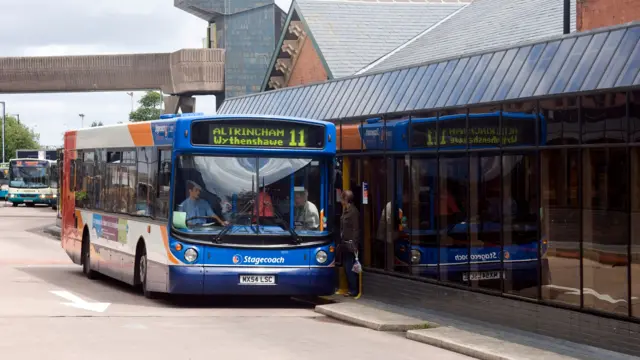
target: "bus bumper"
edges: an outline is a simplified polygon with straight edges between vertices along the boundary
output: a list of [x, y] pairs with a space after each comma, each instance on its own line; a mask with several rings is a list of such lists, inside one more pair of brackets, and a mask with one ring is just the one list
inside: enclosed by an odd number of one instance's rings
[[6, 199], [8, 195], [8, 190], [0, 190], [0, 199], [5, 200], [6, 200]]
[[23, 198], [19, 196], [8, 197], [8, 201], [15, 204], [43, 204], [50, 205], [52, 204], [54, 199], [46, 198], [35, 198], [37, 197], [29, 198]]
[[[169, 266], [169, 277], [168, 292], [172, 294], [225, 295], [264, 295], [297, 296], [305, 295], [310, 296], [327, 296], [335, 293], [337, 280], [335, 267], [304, 267], [296, 268], [258, 267], [254, 268], [246, 267], [214, 267], [192, 266]], [[239, 283], [240, 275], [275, 275], [276, 285], [243, 285]]]

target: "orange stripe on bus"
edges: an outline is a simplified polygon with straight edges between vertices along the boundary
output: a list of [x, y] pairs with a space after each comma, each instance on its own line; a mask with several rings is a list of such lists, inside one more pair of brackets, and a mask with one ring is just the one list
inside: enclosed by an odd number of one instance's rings
[[141, 123], [128, 124], [128, 128], [135, 146], [153, 146], [154, 142], [151, 129], [151, 124], [147, 122], [139, 122]]
[[361, 150], [361, 141], [362, 141], [359, 130], [359, 124], [342, 124], [342, 126], [338, 125], [336, 126], [337, 144], [337, 148], [340, 150]]
[[160, 229], [163, 242], [169, 261], [174, 264], [178, 264], [180, 263], [178, 259], [171, 253], [169, 246], [167, 230], [165, 227], [161, 226]]

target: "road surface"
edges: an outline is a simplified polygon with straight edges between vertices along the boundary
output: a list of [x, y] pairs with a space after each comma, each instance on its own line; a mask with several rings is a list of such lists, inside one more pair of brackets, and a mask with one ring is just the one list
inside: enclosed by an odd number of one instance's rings
[[458, 360], [471, 358], [404, 338], [402, 334], [384, 333], [341, 323], [315, 313], [311, 304], [290, 300], [189, 299], [165, 300], [150, 300], [120, 283], [106, 279], [90, 280], [83, 276], [80, 267], [72, 264], [56, 239], [44, 234], [43, 228], [55, 223], [55, 212], [49, 208], [4, 207], [0, 202], [0, 331], [0, 359], [125, 359], [144, 358], [149, 360], [172, 359], [297, 359], [368, 359], [419, 359]]

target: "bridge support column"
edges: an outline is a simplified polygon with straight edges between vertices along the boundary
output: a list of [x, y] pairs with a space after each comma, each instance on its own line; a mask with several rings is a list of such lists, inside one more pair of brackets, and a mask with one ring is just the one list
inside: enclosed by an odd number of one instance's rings
[[177, 114], [180, 109], [182, 113], [191, 113], [195, 112], [195, 104], [196, 100], [193, 96], [177, 95], [164, 96], [164, 114]]
[[221, 107], [225, 99], [225, 95], [224, 93], [220, 93], [215, 95], [216, 101], [216, 110], [219, 110]]

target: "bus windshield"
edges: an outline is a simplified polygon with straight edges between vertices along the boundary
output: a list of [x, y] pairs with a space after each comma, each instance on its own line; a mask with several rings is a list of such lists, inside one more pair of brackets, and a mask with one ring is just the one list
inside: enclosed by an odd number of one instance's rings
[[45, 161], [31, 160], [19, 160], [10, 162], [9, 177], [10, 183], [10, 187], [19, 188], [45, 188], [49, 187], [50, 176], [49, 172], [48, 163]]
[[321, 231], [322, 192], [321, 175], [325, 162], [319, 158], [285, 158], [182, 155], [178, 159], [175, 181], [175, 203], [173, 217], [174, 227], [188, 231], [218, 233], [226, 227], [237, 225], [247, 225], [227, 232], [226, 236], [259, 234], [264, 235], [318, 235]]

